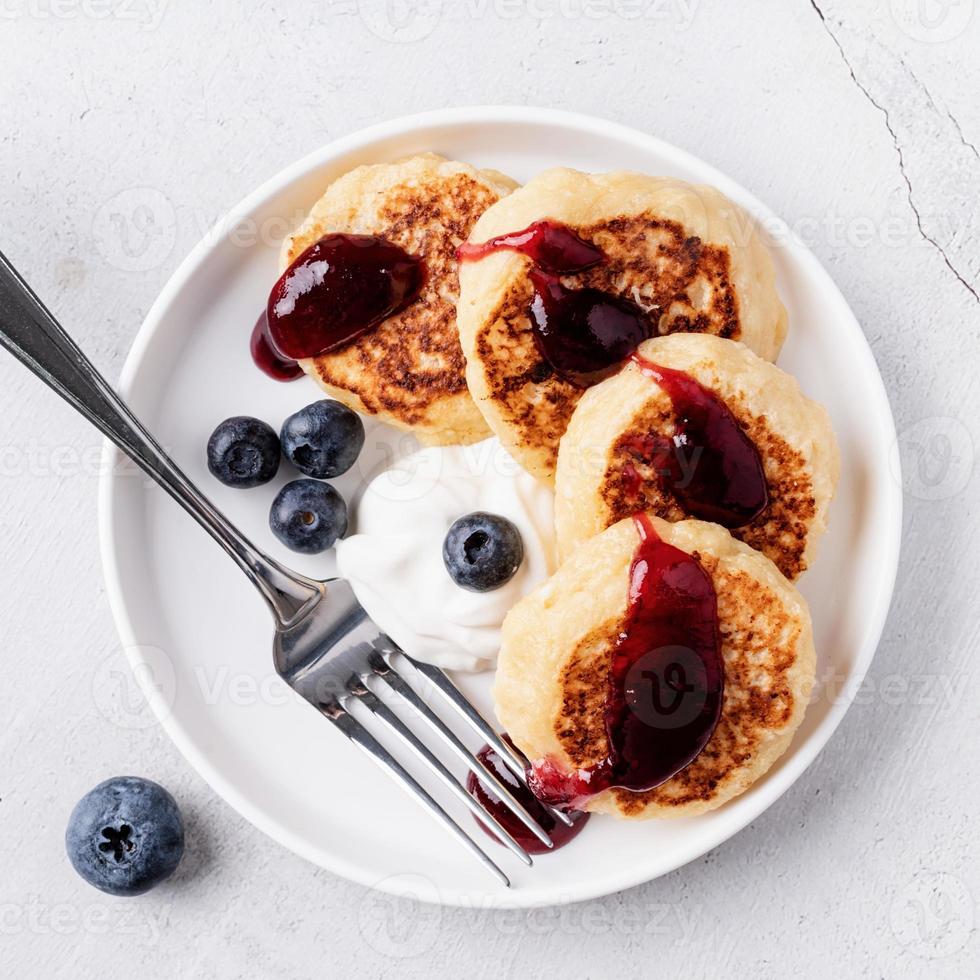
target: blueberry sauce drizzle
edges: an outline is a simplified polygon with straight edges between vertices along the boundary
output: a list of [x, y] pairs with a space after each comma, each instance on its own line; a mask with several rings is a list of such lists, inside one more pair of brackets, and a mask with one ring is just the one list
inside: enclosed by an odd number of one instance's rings
[[661, 540], [646, 513], [633, 518], [640, 539], [630, 567], [628, 612], [615, 648], [609, 673], [604, 720], [609, 749], [607, 758], [588, 769], [570, 772], [548, 758], [536, 761], [530, 770], [529, 782], [537, 798], [553, 805], [577, 805], [590, 796], [614, 786], [639, 793], [656, 787], [690, 764], [704, 748], [716, 728], [721, 713], [724, 681], [717, 610], [717, 599], [711, 578], [695, 557]]
[[558, 376], [580, 387], [588, 387], [614, 372], [638, 345], [658, 332], [657, 324], [641, 307], [631, 301], [594, 288], [569, 288], [559, 278], [594, 267], [605, 260], [603, 251], [559, 222], [538, 221], [521, 231], [499, 236], [481, 244], [464, 244], [456, 251], [459, 261], [473, 261], [499, 250], [517, 251], [532, 261], [530, 276], [533, 292], [530, 308], [532, 329], [539, 353]]
[[492, 253], [504, 250], [518, 252], [527, 256], [540, 270], [554, 274], [570, 274], [588, 269], [604, 261], [604, 253], [598, 247], [583, 239], [566, 226], [557, 222], [542, 220], [533, 223], [523, 230], [495, 237], [484, 243], [463, 243], [457, 250], [457, 260], [461, 262], [479, 260]]
[[[589, 815], [576, 811], [569, 814], [573, 821], [571, 827], [558, 821], [515, 775], [492, 747], [485, 744], [476, 757], [493, 772], [551, 839], [553, 847], [548, 848], [516, 817], [510, 809], [491, 788], [487, 788], [471, 771], [467, 778], [467, 791], [509, 832], [516, 842], [530, 854], [549, 853], [562, 847], [576, 837], [584, 827]], [[495, 833], [479, 820], [479, 826], [497, 841]]]
[[656, 328], [646, 313], [632, 302], [594, 288], [570, 289], [555, 275], [532, 268], [530, 276], [534, 291], [530, 309], [535, 342], [542, 356], [559, 376], [581, 387], [587, 387], [614, 373], [637, 347], [656, 332]]
[[[687, 373], [658, 365], [633, 352], [631, 359], [643, 373], [655, 381], [670, 398], [675, 416], [675, 431], [670, 440], [658, 434], [635, 435], [627, 443], [627, 447], [651, 465], [689, 515], [734, 529], [749, 524], [767, 508], [769, 500], [764, 468], [757, 448], [724, 402]], [[635, 466], [627, 462], [632, 471], [625, 473], [628, 486], [638, 490]]]
[[285, 381], [297, 376], [288, 366], [289, 362], [338, 350], [408, 305], [417, 297], [426, 277], [424, 263], [395, 244], [377, 236], [333, 233], [324, 236], [300, 254], [273, 286], [267, 305], [267, 327], [253, 330], [252, 351], [257, 364], [269, 375]]
[[284, 357], [275, 349], [269, 336], [267, 313], [263, 311], [253, 329], [250, 340], [250, 351], [253, 361], [259, 369], [275, 380], [285, 382], [295, 380], [305, 374], [296, 360]]

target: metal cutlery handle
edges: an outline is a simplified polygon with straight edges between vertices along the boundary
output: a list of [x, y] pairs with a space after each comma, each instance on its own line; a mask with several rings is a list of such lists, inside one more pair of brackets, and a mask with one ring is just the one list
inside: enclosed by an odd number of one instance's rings
[[0, 343], [83, 415], [150, 476], [193, 516], [237, 563], [263, 595], [280, 624], [287, 625], [321, 592], [318, 582], [288, 570], [252, 545], [182, 472], [73, 341], [7, 259], [0, 252]]

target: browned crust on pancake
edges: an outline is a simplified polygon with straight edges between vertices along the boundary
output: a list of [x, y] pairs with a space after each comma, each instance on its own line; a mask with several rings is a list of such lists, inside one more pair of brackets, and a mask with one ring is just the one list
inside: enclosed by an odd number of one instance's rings
[[[726, 398], [726, 405], [758, 450], [762, 461], [769, 494], [769, 505], [753, 522], [743, 527], [730, 529], [733, 536], [769, 557], [788, 579], [795, 579], [807, 569], [805, 556], [809, 531], [816, 513], [816, 504], [809, 467], [802, 453], [792, 447], [770, 427], [765, 416], [749, 414], [741, 399]], [[675, 431], [674, 414], [668, 398], [664, 396], [650, 401], [611, 449], [609, 465], [600, 482], [599, 491], [606, 513], [606, 526], [640, 510], [647, 510], [668, 521], [675, 522], [690, 517], [648, 460], [642, 459], [631, 439], [638, 434], [657, 433], [669, 438]], [[637, 487], [628, 475], [630, 465], [641, 479]]]
[[[796, 662], [801, 627], [765, 585], [743, 571], [725, 571], [715, 557], [693, 553], [712, 577], [718, 598], [718, 614], [725, 673], [725, 686], [721, 719], [704, 750], [684, 770], [654, 789], [638, 793], [622, 790], [612, 791], [622, 816], [639, 816], [650, 804], [663, 808], [685, 807], [693, 803], [708, 804], [740, 779], [764, 741], [779, 735], [792, 720], [800, 698], [805, 702], [810, 692], [795, 690], [790, 676]], [[562, 709], [556, 721], [555, 734], [575, 768], [589, 768], [609, 755], [604, 716], [608, 678], [615, 641], [623, 622], [609, 622], [589, 634], [572, 655], [561, 674]], [[604, 647], [603, 656], [595, 656], [598, 647]]]
[[456, 323], [459, 279], [455, 253], [483, 212], [511, 190], [513, 181], [494, 171], [480, 171], [429, 153], [398, 162], [357, 168], [331, 184], [302, 227], [285, 241], [281, 259], [283, 269], [321, 236], [333, 232], [379, 235], [425, 261], [426, 277], [419, 295], [407, 308], [338, 350], [299, 362], [328, 394], [358, 411], [374, 415], [395, 426], [415, 431], [423, 443], [467, 443], [484, 437], [489, 431], [466, 386], [466, 368]]
[[[604, 264], [561, 280], [570, 288], [596, 288], [637, 302], [650, 310], [661, 335], [676, 332], [701, 332], [737, 340], [741, 333], [737, 295], [731, 282], [729, 249], [686, 236], [681, 224], [648, 214], [617, 217], [574, 229], [579, 235], [600, 247], [607, 257]], [[476, 356], [483, 366], [488, 392], [508, 424], [520, 431], [522, 445], [547, 448], [548, 471], [554, 471], [559, 441], [584, 388], [555, 376], [535, 345], [529, 311], [532, 289], [525, 275], [514, 280], [475, 337]], [[704, 306], [704, 282], [710, 283], [713, 300]]]
[[561, 672], [561, 710], [556, 720], [556, 735], [576, 768], [587, 768], [598, 764], [608, 756], [608, 743], [604, 719], [609, 673], [616, 638], [622, 630], [625, 615], [622, 621], [610, 621], [598, 627], [581, 641]]
[[[389, 415], [405, 426], [423, 426], [433, 421], [433, 409], [448, 399], [467, 394], [465, 363], [456, 326], [456, 304], [460, 290], [455, 252], [481, 214], [501, 197], [494, 189], [461, 172], [430, 182], [408, 181], [388, 188], [372, 231], [425, 260], [426, 281], [415, 302], [337, 352], [318, 356], [303, 365], [325, 386], [349, 392], [357, 398], [364, 412]], [[291, 263], [304, 248], [303, 242], [296, 242], [286, 255]], [[321, 232], [344, 230], [330, 227]]]

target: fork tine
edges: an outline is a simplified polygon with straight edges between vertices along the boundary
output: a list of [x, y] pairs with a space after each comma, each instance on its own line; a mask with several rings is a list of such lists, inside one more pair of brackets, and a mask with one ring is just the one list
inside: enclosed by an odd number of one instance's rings
[[373, 657], [370, 662], [377, 665], [376, 673], [394, 690], [406, 700], [443, 739], [462, 762], [480, 779], [491, 786], [500, 798], [532, 833], [550, 849], [553, 845], [551, 839], [500, 779], [474, 756], [456, 735], [431, 709], [387, 661], [380, 663]]
[[485, 810], [422, 741], [364, 684], [363, 682], [351, 690], [361, 703], [386, 724], [416, 752], [443, 783], [471, 812], [476, 819], [482, 823], [491, 825], [501, 842], [525, 864], [531, 866], [533, 862], [528, 852], [524, 849], [492, 814]]
[[[413, 667], [434, 684], [453, 705], [465, 720], [469, 722], [494, 750], [522, 783], [527, 784], [525, 765], [526, 761], [517, 751], [500, 737], [440, 668], [418, 661], [401, 651], [401, 655], [411, 663]], [[556, 808], [542, 804], [554, 818], [570, 828], [573, 824], [572, 819], [564, 812]], [[384, 658], [391, 667], [389, 656]]]
[[510, 887], [510, 881], [503, 871], [487, 856], [440, 805], [356, 719], [343, 709], [335, 706], [331, 711], [324, 710], [323, 714], [353, 742], [384, 767], [492, 873], [505, 887]]

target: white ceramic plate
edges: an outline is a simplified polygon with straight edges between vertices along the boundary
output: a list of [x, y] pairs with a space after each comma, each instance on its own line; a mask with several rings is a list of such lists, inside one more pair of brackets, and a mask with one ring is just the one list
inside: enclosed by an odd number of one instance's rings
[[[891, 597], [900, 539], [900, 486], [888, 457], [896, 436], [883, 385], [861, 330], [838, 290], [812, 254], [790, 237], [767, 209], [731, 180], [690, 155], [645, 134], [602, 120], [554, 111], [512, 107], [486, 107], [441, 111], [395, 120], [338, 140], [290, 167], [248, 197], [181, 265], [151, 309], [125, 365], [121, 385], [125, 397], [188, 473], [258, 545], [300, 570], [323, 577], [334, 572], [330, 558], [300, 559], [277, 544], [267, 527], [268, 504], [288, 475], [248, 493], [225, 488], [209, 477], [204, 460], [205, 441], [216, 422], [232, 414], [252, 414], [278, 425], [285, 416], [319, 396], [311, 380], [279, 385], [260, 374], [248, 358], [248, 333], [276, 275], [276, 243], [335, 178], [354, 166], [432, 150], [526, 180], [543, 168], [562, 164], [586, 170], [632, 169], [713, 184], [756, 216], [771, 235], [781, 294], [790, 312], [790, 334], [779, 363], [831, 411], [842, 450], [843, 476], [819, 559], [801, 584], [813, 612], [822, 684], [788, 753], [751, 791], [716, 812], [692, 819], [634, 824], [596, 817], [573, 844], [526, 869], [499, 847], [499, 858], [514, 884], [505, 892], [393, 783], [275, 678], [270, 657], [272, 626], [262, 601], [235, 567], [162, 491], [109, 465], [100, 491], [104, 572], [117, 625], [136, 673], [167, 732], [192, 764], [229, 803], [271, 837], [321, 866], [365, 884], [448, 904], [541, 906], [599, 896], [654, 878], [702, 855], [741, 829], [777, 799], [809, 765], [839, 723], [873, 656]], [[400, 437], [376, 426], [360, 469], [339, 482], [346, 495]], [[489, 675], [461, 679], [466, 692], [488, 708]]]

